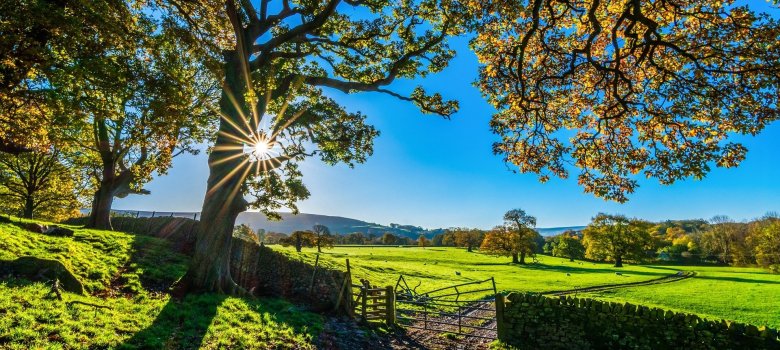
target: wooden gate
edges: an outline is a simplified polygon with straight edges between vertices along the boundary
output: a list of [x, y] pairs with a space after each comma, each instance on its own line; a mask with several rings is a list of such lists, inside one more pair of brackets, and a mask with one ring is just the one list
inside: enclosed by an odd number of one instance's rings
[[361, 279], [359, 284], [353, 283], [349, 259], [346, 259], [346, 265], [347, 269], [341, 291], [336, 305], [335, 310], [345, 310], [348, 315], [361, 319], [366, 322], [374, 322], [379, 321], [387, 323], [389, 325], [395, 324], [396, 320], [395, 305], [395, 292], [392, 286], [382, 287], [371, 286], [368, 280]]
[[444, 333], [492, 339], [497, 339], [496, 306], [495, 302], [496, 290], [494, 278], [479, 281], [469, 282], [437, 289], [423, 293], [416, 292], [419, 285], [411, 289], [404, 277], [400, 276], [395, 288], [396, 300], [397, 323], [403, 327], [436, 331]]
[[376, 321], [381, 321], [391, 325], [395, 323], [395, 294], [392, 286], [388, 286], [383, 288], [372, 287], [367, 283], [362, 284], [353, 284], [354, 310], [356, 316], [362, 320], [367, 322]]

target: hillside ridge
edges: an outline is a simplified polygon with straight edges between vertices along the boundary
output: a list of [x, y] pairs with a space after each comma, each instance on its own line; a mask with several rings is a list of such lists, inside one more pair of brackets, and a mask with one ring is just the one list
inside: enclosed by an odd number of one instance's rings
[[[326, 225], [332, 233], [342, 235], [357, 232], [368, 234], [382, 234], [388, 232], [405, 237], [416, 238], [422, 234], [429, 238], [437, 234], [444, 232], [445, 228], [427, 229], [419, 226], [393, 223], [386, 225], [341, 216], [305, 213], [300, 213], [296, 215], [286, 212], [281, 212], [282, 221], [270, 221], [261, 212], [243, 212], [237, 217], [236, 224], [246, 224], [255, 230], [262, 229], [266, 231], [283, 233], [287, 234], [300, 230], [309, 230], [316, 224]], [[143, 217], [158, 216], [171, 216], [193, 218], [199, 212], [161, 212], [130, 210], [114, 210], [117, 214]], [[542, 236], [550, 236], [559, 234], [567, 230], [581, 231], [586, 226], [568, 226], [562, 227], [536, 228]]]

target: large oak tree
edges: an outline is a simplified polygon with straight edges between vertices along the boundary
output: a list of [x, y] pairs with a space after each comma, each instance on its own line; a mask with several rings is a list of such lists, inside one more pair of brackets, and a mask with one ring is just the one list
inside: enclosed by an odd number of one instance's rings
[[454, 54], [447, 46], [445, 39], [461, 31], [459, 5], [457, 1], [442, 0], [391, 1], [387, 0], [254, 1], [242, 0], [169, 1], [158, 2], [178, 24], [208, 49], [207, 58], [216, 63], [223, 78], [219, 130], [209, 160], [210, 171], [194, 256], [183, 287], [232, 293], [241, 291], [230, 276], [229, 260], [232, 230], [237, 214], [251, 207], [258, 208], [271, 218], [276, 216], [274, 210], [284, 206], [296, 211], [295, 202], [309, 195], [302, 181], [297, 164], [305, 158], [316, 157], [329, 164], [341, 162], [353, 165], [364, 161], [372, 152], [372, 142], [378, 131], [365, 123], [365, 115], [349, 111], [332, 98], [329, 91], [383, 93], [415, 104], [424, 112], [449, 116], [457, 109], [456, 103], [445, 101], [439, 94], [429, 94], [421, 87], [405, 92], [392, 91], [387, 87], [397, 79], [420, 77], [442, 70]]
[[586, 248], [585, 256], [591, 259], [613, 261], [615, 267], [623, 267], [624, 260], [641, 261], [647, 257], [646, 250], [651, 247], [651, 237], [649, 232], [652, 226], [647, 222], [637, 219], [630, 219], [621, 215], [612, 215], [599, 213], [584, 230], [583, 244]]
[[[513, 262], [518, 262], [521, 264], [525, 264], [525, 259], [526, 255], [533, 255], [537, 247], [535, 240], [537, 234], [534, 228], [536, 225], [536, 218], [527, 213], [521, 209], [513, 209], [506, 212], [504, 216], [504, 226], [515, 234], [517, 241], [518, 250], [513, 252]], [[519, 261], [517, 255], [519, 254]]]

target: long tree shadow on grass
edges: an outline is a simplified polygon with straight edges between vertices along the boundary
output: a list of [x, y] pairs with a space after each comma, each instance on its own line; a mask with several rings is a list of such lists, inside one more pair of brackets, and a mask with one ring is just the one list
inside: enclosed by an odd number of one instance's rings
[[722, 276], [698, 275], [694, 277], [697, 279], [703, 279], [712, 280], [733, 282], [740, 283], [765, 284], [780, 284], [780, 281], [767, 280], [736, 277]]
[[197, 349], [201, 347], [203, 339], [213, 319], [216, 315], [218, 307], [226, 299], [222, 295], [195, 295], [180, 301], [172, 299], [164, 306], [151, 325], [133, 335], [130, 339], [120, 346], [119, 349]]
[[644, 276], [649, 276], [664, 277], [672, 274], [673, 273], [660, 271], [658, 272], [629, 270], [623, 270], [620, 268], [609, 267], [597, 268], [586, 267], [583, 265], [574, 265], [570, 266], [564, 265], [549, 265], [542, 263], [530, 263], [523, 265], [519, 265], [517, 266], [532, 270], [537, 270], [554, 271], [564, 273], [577, 274], [584, 273], [601, 274], [606, 273], [619, 272], [625, 276], [639, 275]]
[[265, 348], [292, 347], [297, 344], [313, 342], [323, 330], [323, 316], [304, 311], [281, 299], [267, 298], [252, 299], [231, 297], [215, 294], [193, 294], [187, 296], [180, 301], [172, 300], [168, 302], [150, 325], [132, 336], [118, 349], [197, 349], [202, 347], [211, 348]]

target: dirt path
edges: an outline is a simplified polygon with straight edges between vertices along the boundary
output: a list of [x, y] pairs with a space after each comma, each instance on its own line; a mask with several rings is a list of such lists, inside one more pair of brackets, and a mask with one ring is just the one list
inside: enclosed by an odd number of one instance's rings
[[[427, 349], [488, 349], [490, 344], [496, 337], [495, 305], [493, 301], [483, 301], [464, 306], [462, 310], [460, 319], [461, 327], [458, 327], [459, 317], [451, 312], [442, 312], [437, 315], [428, 315], [427, 319], [421, 314], [416, 315], [417, 318], [423, 318], [423, 320], [417, 320], [411, 323], [406, 329], [406, 335]], [[471, 326], [479, 327], [481, 328], [472, 328]], [[469, 335], [459, 335], [464, 333]]]
[[695, 272], [687, 271], [678, 271], [677, 273], [659, 278], [645, 281], [619, 284], [613, 284], [587, 287], [561, 291], [552, 291], [539, 293], [543, 295], [559, 296], [571, 294], [593, 292], [629, 287], [651, 285], [669, 283], [681, 281], [695, 276]]

